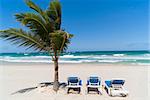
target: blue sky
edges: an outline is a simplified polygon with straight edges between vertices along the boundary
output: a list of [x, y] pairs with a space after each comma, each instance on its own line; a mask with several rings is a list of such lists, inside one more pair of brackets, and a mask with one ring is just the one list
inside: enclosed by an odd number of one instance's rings
[[[86, 50], [90, 51], [92, 50], [96, 51], [101, 50], [99, 51], [110, 50], [148, 50], [149, 48], [149, 43], [148, 22], [148, 0], [60, 0], [62, 4], [62, 19], [63, 19], [62, 23], [62, 28], [64, 28], [69, 32], [75, 35], [70, 46], [69, 47], [69, 51], [81, 51]], [[24, 0], [0, 0], [0, 30], [5, 29], [13, 27], [22, 27], [15, 19], [13, 15], [16, 13], [21, 12], [29, 12], [33, 11], [31, 10], [25, 5]], [[12, 45], [7, 40], [7, 42], [0, 39], [0, 52], [28, 52], [33, 50], [29, 50], [25, 51], [24, 47], [19, 47]], [[39, 5], [44, 9], [46, 9], [50, 1], [51, 0], [31, 0], [33, 1]]]

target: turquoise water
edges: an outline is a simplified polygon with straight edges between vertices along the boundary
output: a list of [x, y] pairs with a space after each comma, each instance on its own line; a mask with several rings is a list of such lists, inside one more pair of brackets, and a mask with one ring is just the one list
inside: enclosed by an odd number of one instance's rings
[[[70, 52], [62, 54], [60, 57], [59, 63], [95, 63], [114, 64], [118, 63], [125, 64], [131, 64], [146, 65], [150, 65], [150, 52], [148, 51], [88, 51], [84, 52]], [[11, 62], [33, 62], [52, 63], [51, 58], [47, 53], [42, 53], [42, 52], [40, 53], [0, 53], [0, 61]]]

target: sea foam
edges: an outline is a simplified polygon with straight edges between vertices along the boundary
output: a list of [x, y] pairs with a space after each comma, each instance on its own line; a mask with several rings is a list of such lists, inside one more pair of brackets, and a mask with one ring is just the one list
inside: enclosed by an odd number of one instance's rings
[[[125, 64], [123, 63], [131, 64], [148, 65], [150, 65], [150, 53], [148, 52], [74, 52], [72, 53], [67, 53], [60, 56], [59, 63], [112, 63], [112, 64], [116, 63], [120, 63]], [[45, 53], [8, 53], [4, 54], [0, 53], [0, 61], [13, 62], [27, 62], [48, 63], [53, 63], [51, 56]]]

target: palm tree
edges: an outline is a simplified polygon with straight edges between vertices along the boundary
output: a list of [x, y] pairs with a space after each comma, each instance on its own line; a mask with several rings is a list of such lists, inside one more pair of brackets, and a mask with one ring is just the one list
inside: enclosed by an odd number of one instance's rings
[[65, 30], [61, 29], [61, 5], [59, 1], [57, 0], [52, 0], [50, 3], [49, 7], [45, 10], [44, 11], [38, 6], [30, 0], [26, 0], [26, 4], [32, 9], [36, 12], [32, 13], [19, 13], [15, 15], [16, 20], [18, 21], [29, 29], [28, 31], [26, 30], [16, 28], [12, 28], [0, 31], [0, 37], [10, 41], [11, 43], [16, 44], [19, 46], [23, 46], [27, 48], [25, 49], [33, 48], [31, 49], [41, 52], [39, 51], [44, 51], [48, 53], [51, 56], [54, 63], [54, 71], [55, 71], [54, 75], [54, 79], [53, 90], [57, 92], [59, 88], [58, 61], [61, 53], [65, 51], [66, 50], [71, 38], [73, 37], [73, 35], [66, 32]]

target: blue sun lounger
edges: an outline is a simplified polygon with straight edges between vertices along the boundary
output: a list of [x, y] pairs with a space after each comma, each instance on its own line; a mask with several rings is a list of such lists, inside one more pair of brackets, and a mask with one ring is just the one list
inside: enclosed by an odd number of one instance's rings
[[67, 93], [69, 94], [71, 89], [74, 90], [78, 91], [78, 95], [79, 94], [81, 90], [82, 82], [80, 79], [81, 78], [75, 77], [68, 77], [67, 82]]
[[126, 90], [125, 89], [123, 86], [125, 82], [125, 80], [119, 79], [115, 79], [111, 80], [106, 80], [105, 83], [105, 88], [107, 93], [111, 96], [121, 96], [125, 97], [130, 93]]
[[99, 77], [95, 76], [92, 76], [88, 78], [87, 83], [87, 93], [89, 93], [91, 91], [95, 91], [99, 94], [102, 94], [102, 90], [101, 79]]

